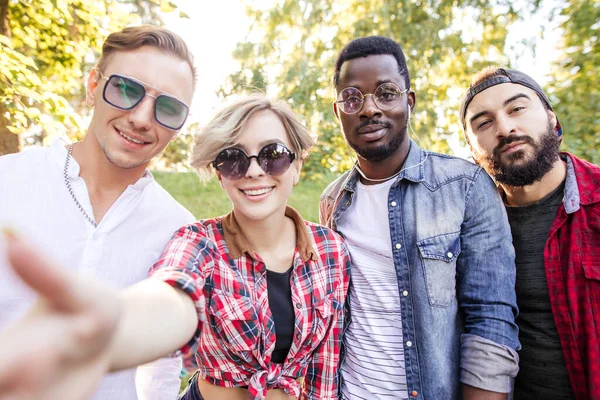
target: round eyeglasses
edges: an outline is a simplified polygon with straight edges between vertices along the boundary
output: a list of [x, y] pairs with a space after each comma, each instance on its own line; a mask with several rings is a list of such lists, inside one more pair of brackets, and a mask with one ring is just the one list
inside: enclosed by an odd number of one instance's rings
[[348, 87], [339, 92], [336, 103], [340, 110], [346, 114], [355, 114], [361, 110], [367, 96], [372, 96], [375, 104], [379, 109], [385, 111], [390, 110], [399, 105], [403, 94], [407, 92], [409, 89], [402, 90], [395, 84], [390, 82], [386, 82], [377, 87], [377, 88], [373, 94], [363, 94], [359, 89], [352, 87]]

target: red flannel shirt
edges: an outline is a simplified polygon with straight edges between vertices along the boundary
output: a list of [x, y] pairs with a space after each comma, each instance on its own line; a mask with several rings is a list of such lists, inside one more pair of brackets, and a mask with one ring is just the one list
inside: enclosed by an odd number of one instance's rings
[[564, 199], [550, 230], [544, 253], [546, 273], [549, 288], [550, 300], [573, 391], [578, 400], [600, 399], [600, 167], [579, 159], [568, 153], [562, 153], [563, 159], [567, 160], [567, 173]]
[[[226, 217], [205, 220], [183, 227], [176, 233], [151, 271], [151, 275], [183, 290], [191, 296], [197, 308], [199, 323], [195, 336], [180, 352], [185, 353], [197, 345], [197, 361], [202, 378], [213, 384], [226, 387], [248, 387], [250, 399], [264, 399], [268, 389], [278, 388], [290, 395], [310, 399], [337, 399], [337, 369], [343, 325], [343, 312], [349, 280], [350, 266], [349, 254], [340, 236], [325, 227], [304, 221], [294, 209], [288, 207], [285, 214], [295, 221], [297, 232], [297, 243], [291, 277], [291, 293], [295, 316], [295, 333], [289, 354], [283, 364], [271, 363], [271, 357], [276, 341], [274, 321], [268, 304], [266, 267], [260, 256], [254, 252], [231, 212]], [[299, 382], [304, 377], [304, 389]]]

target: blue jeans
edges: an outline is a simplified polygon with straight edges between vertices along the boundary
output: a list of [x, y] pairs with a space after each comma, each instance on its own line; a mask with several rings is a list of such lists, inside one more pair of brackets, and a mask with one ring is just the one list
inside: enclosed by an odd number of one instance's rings
[[196, 371], [192, 377], [188, 382], [188, 385], [183, 392], [179, 395], [178, 400], [204, 400], [200, 392], [198, 385], [198, 379], [199, 371]]

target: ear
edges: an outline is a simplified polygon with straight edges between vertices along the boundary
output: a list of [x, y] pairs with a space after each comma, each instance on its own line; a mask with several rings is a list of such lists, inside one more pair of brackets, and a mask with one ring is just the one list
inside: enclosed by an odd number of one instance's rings
[[100, 76], [98, 72], [97, 68], [93, 68], [90, 72], [87, 80], [86, 95], [86, 104], [91, 107], [95, 106], [96, 100], [96, 90], [99, 85]]
[[414, 91], [410, 90], [409, 90], [407, 94], [407, 100], [410, 111], [411, 114], [416, 104], [416, 95]]
[[294, 170], [294, 174], [293, 183], [294, 185], [298, 184], [300, 178], [302, 165], [303, 165], [303, 161], [299, 160], [295, 160], [292, 166], [292, 167]]
[[549, 110], [547, 110], [550, 120], [550, 125], [554, 126], [555, 128], [555, 132], [557, 135], [562, 137], [562, 128], [558, 119], [553, 111]]
[[223, 184], [222, 180], [222, 176], [221, 176], [220, 172], [216, 171], [216, 175], [222, 190], [225, 190]]
[[333, 110], [337, 120], [339, 121], [340, 119], [337, 103], [334, 102], [333, 105]]

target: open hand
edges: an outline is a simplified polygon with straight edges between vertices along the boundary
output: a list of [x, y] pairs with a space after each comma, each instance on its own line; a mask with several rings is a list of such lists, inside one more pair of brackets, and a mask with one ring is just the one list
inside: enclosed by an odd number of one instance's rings
[[67, 400], [86, 399], [108, 371], [111, 340], [117, 329], [121, 307], [117, 291], [101, 283], [68, 272], [51, 264], [45, 257], [37, 253], [13, 235], [7, 234], [7, 256], [17, 275], [39, 295], [39, 300], [25, 317], [0, 332], [0, 400]]

